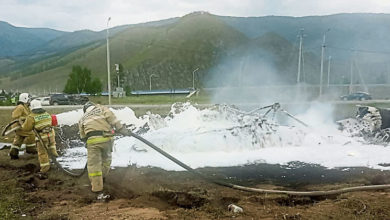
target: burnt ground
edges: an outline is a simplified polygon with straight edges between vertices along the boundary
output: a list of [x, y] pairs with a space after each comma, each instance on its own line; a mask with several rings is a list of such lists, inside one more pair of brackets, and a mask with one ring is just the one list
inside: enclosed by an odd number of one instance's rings
[[[260, 194], [239, 191], [209, 183], [199, 179], [187, 172], [166, 171], [158, 168], [137, 168], [133, 166], [125, 168], [114, 168], [105, 181], [106, 190], [113, 196], [112, 200], [105, 202], [96, 202], [95, 195], [90, 192], [89, 182], [86, 175], [79, 178], [70, 177], [53, 167], [46, 180], [37, 175], [39, 169], [37, 160], [35, 155], [22, 155], [19, 160], [10, 161], [8, 157], [8, 149], [0, 150], [0, 219], [234, 219], [390, 219], [390, 190], [346, 193], [341, 195], [328, 197], [294, 197], [282, 195]], [[226, 181], [243, 185], [271, 189], [304, 190], [324, 190], [352, 186], [390, 183], [390, 172], [360, 168], [344, 170], [326, 169], [315, 165], [292, 163], [286, 166], [270, 165], [264, 164], [230, 168], [207, 168], [198, 170], [207, 175]], [[227, 206], [232, 203], [244, 208], [244, 213], [240, 214], [229, 212]]]
[[[390, 190], [385, 190], [348, 193], [336, 196], [326, 197], [300, 197], [242, 192], [203, 181], [187, 172], [166, 171], [158, 168], [138, 168], [133, 166], [125, 168], [116, 168], [111, 171], [105, 183], [105, 190], [112, 195], [112, 200], [105, 202], [96, 202], [94, 194], [90, 192], [90, 186], [86, 174], [80, 178], [73, 178], [54, 168], [49, 172], [47, 180], [37, 175], [39, 167], [36, 155], [22, 155], [19, 160], [10, 160], [8, 156], [8, 149], [0, 150], [0, 219], [135, 219], [390, 219]], [[390, 184], [390, 171], [383, 171], [364, 168], [334, 169], [326, 169], [317, 165], [294, 162], [284, 166], [263, 164], [247, 166], [223, 168], [206, 168], [198, 170], [209, 176], [231, 183], [267, 189], [300, 190], [325, 190], [353, 186], [380, 184]], [[244, 212], [240, 214], [229, 212], [227, 206], [232, 203], [243, 208]], [[67, 135], [76, 135], [75, 128], [64, 128]], [[67, 146], [58, 145], [59, 149]], [[2, 139], [1, 141], [10, 141], [10, 139]]]

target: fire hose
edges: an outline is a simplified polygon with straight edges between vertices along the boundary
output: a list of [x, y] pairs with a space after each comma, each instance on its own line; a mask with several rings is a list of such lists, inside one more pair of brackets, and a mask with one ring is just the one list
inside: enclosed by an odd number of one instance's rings
[[[350, 187], [332, 190], [322, 191], [296, 191], [278, 190], [255, 188], [242, 186], [221, 181], [208, 177], [177, 159], [171, 155], [155, 145], [144, 138], [136, 134], [131, 132], [129, 136], [133, 137], [137, 139], [150, 147], [167, 158], [188, 171], [198, 177], [212, 183], [222, 186], [243, 191], [260, 193], [271, 194], [282, 194], [296, 196], [324, 196], [341, 194], [349, 192], [361, 191], [374, 190], [379, 190], [390, 189], [390, 184], [376, 185], [362, 186]], [[63, 171], [67, 174], [74, 177], [80, 177], [85, 173], [87, 164], [84, 169], [81, 173], [75, 173], [64, 168], [61, 165], [56, 159], [55, 157], [52, 157], [52, 161]], [[34, 130], [35, 135], [37, 136], [40, 142], [45, 148], [47, 151], [47, 147], [44, 143], [42, 139], [36, 130]], [[3, 129], [2, 135], [6, 134], [6, 129]], [[7, 129], [10, 126], [6, 126]]]
[[36, 137], [38, 137], [38, 139], [42, 146], [44, 146], [45, 149], [48, 154], [54, 163], [57, 167], [68, 175], [74, 177], [80, 177], [86, 172], [87, 168], [87, 164], [85, 165], [83, 170], [79, 173], [76, 173], [72, 171], [66, 169], [58, 162], [56, 157], [50, 154], [48, 148], [43, 141], [41, 137], [37, 131], [38, 130], [33, 129], [33, 131]]
[[[34, 136], [35, 135], [38, 139], [38, 140], [45, 149], [54, 164], [61, 170], [68, 175], [74, 177], [80, 177], [86, 172], [87, 168], [87, 163], [84, 167], [81, 172], [78, 172], [78, 173], [67, 169], [62, 166], [57, 160], [57, 158], [49, 153], [48, 146], [45, 145], [42, 139], [37, 130], [33, 129]], [[13, 124], [18, 123], [19, 123], [19, 120], [13, 120], [6, 126], [4, 128], [1, 134], [2, 136], [6, 136], [17, 130], [21, 128], [21, 126], [16, 126], [13, 128], [9, 129]]]
[[274, 194], [282, 194], [298, 196], [318, 196], [335, 195], [344, 193], [357, 191], [376, 190], [390, 189], [390, 184], [379, 185], [363, 186], [350, 187], [333, 190], [323, 191], [294, 191], [276, 190], [255, 188], [242, 186], [224, 182], [208, 177], [198, 171], [193, 169], [187, 165], [177, 159], [163, 150], [137, 134], [131, 133], [130, 137], [131, 136], [139, 140], [169, 159], [183, 168], [197, 176], [209, 182], [222, 186], [240, 190], [250, 192]]

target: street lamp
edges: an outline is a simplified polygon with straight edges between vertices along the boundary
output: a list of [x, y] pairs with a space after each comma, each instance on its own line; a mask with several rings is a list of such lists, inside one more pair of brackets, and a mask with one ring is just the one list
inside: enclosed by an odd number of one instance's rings
[[299, 34], [300, 43], [299, 44], [299, 48], [298, 65], [297, 82], [298, 86], [300, 82], [301, 69], [302, 51], [302, 46], [304, 34], [303, 35], [304, 30], [305, 29], [301, 28]]
[[153, 76], [158, 77], [157, 75], [153, 74], [152, 73], [149, 77], [149, 87], [151, 92], [151, 87], [152, 83], [151, 85], [151, 80]]
[[117, 75], [117, 87], [120, 87], [120, 81], [119, 72], [120, 68], [119, 70], [119, 64], [115, 64]]
[[196, 68], [192, 73], [192, 86], [193, 90], [195, 90], [194, 79], [195, 72], [199, 70], [199, 68]]
[[330, 74], [331, 60], [331, 56], [329, 56], [328, 61], [328, 74], [327, 87], [329, 87], [330, 81]]
[[107, 65], [108, 81], [108, 85], [109, 101], [109, 105], [111, 105], [111, 90], [110, 73], [110, 62], [109, 45], [109, 22], [111, 19], [111, 17], [109, 17], [107, 21], [107, 30], [106, 28], [107, 32], [106, 36], [107, 46]]
[[325, 47], [326, 33], [330, 31], [329, 27], [324, 33], [323, 36], [323, 41], [321, 55], [321, 65], [320, 80], [320, 88], [319, 95], [321, 98], [322, 94], [322, 89], [323, 73], [323, 59]]

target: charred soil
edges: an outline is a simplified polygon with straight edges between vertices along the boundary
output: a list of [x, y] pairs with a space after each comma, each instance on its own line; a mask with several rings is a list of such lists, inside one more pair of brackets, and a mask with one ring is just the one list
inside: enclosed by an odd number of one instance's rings
[[[329, 197], [294, 197], [282, 195], [257, 194], [238, 191], [208, 183], [198, 179], [187, 172], [175, 172], [167, 171], [156, 168], [138, 168], [133, 166], [113, 169], [105, 181], [105, 189], [112, 197], [111, 201], [97, 202], [94, 194], [90, 192], [89, 182], [86, 175], [79, 178], [68, 177], [54, 167], [46, 178], [37, 174], [39, 169], [36, 155], [21, 155], [19, 160], [10, 160], [8, 156], [8, 149], [0, 150], [0, 219], [233, 219], [383, 219], [390, 219], [390, 191], [355, 192]], [[330, 182], [297, 184], [293, 181], [287, 184], [280, 180], [273, 179], [250, 181], [242, 181], [242, 184], [271, 189], [308, 190], [324, 190], [356, 185], [389, 183], [389, 172], [371, 171], [354, 178], [337, 179], [335, 184]], [[234, 204], [243, 208], [243, 213], [228, 212], [228, 204]], [[223, 170], [204, 169], [200, 171], [209, 175]], [[233, 176], [232, 170], [226, 172]], [[235, 178], [233, 182], [240, 182]], [[224, 180], [230, 181], [228, 177]], [[283, 170], [288, 173], [288, 169]]]

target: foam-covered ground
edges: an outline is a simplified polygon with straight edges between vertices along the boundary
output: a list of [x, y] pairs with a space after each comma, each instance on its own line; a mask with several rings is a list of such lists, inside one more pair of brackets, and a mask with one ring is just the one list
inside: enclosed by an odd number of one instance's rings
[[[134, 132], [138, 132], [147, 127], [148, 131], [140, 134], [145, 138], [193, 168], [206, 167], [221, 167], [260, 163], [283, 164], [293, 161], [318, 164], [329, 168], [340, 167], [366, 167], [378, 169], [390, 169], [379, 165], [389, 163], [390, 147], [379, 145], [366, 145], [360, 138], [352, 137], [347, 133], [339, 131], [330, 116], [331, 107], [323, 104], [315, 104], [303, 114], [296, 116], [310, 126], [305, 127], [292, 120], [288, 122], [289, 126], [280, 126], [270, 118], [263, 120], [262, 114], [249, 114], [224, 106], [215, 107], [201, 110], [187, 103], [183, 105], [173, 105], [170, 113], [166, 117], [150, 114], [137, 118], [131, 108], [112, 109], [116, 116], [125, 124], [131, 126]], [[154, 166], [169, 170], [181, 170], [183, 169], [134, 138], [122, 137], [115, 140], [112, 167], [123, 167], [133, 164], [140, 166]], [[64, 165], [74, 168], [84, 167], [86, 148], [73, 148], [68, 150], [61, 159]], [[82, 109], [68, 112], [57, 115], [59, 125], [72, 125], [78, 122], [82, 115]]]

